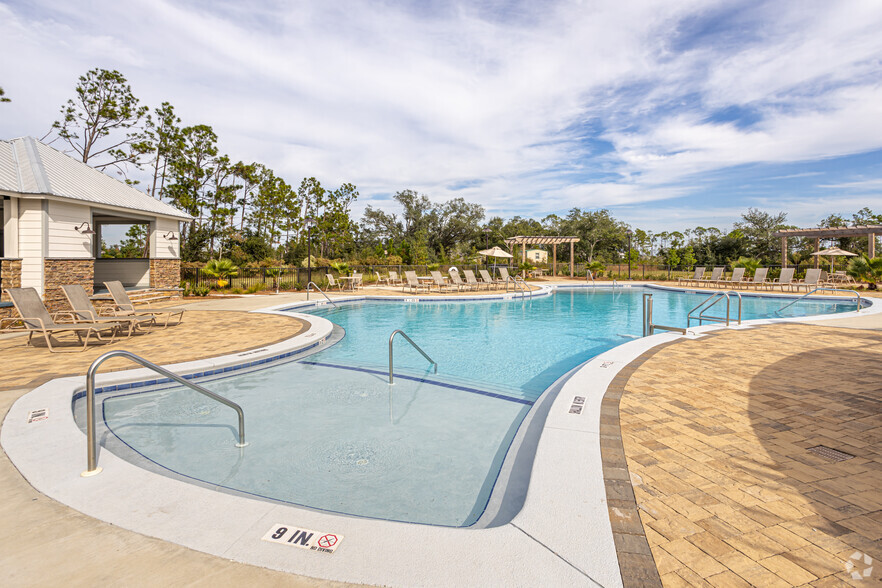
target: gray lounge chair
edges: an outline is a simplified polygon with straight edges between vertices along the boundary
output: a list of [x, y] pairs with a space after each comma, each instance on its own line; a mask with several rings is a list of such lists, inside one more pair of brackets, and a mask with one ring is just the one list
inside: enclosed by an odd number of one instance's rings
[[[0, 332], [27, 332], [29, 345], [34, 334], [43, 335], [50, 352], [81, 352], [86, 349], [93, 334], [97, 340], [109, 343], [115, 342], [116, 337], [124, 326], [122, 322], [86, 322], [58, 323], [48, 311], [42, 301], [39, 294], [34, 288], [10, 288], [5, 290], [11, 299], [20, 317], [0, 319]], [[83, 347], [76, 349], [56, 349], [52, 343], [52, 336], [66, 332], [73, 332]], [[109, 332], [110, 337], [109, 341], [102, 336], [102, 332]]]
[[437, 287], [439, 292], [446, 291], [455, 291], [459, 289], [456, 286], [452, 284], [445, 283], [444, 279], [440, 271], [431, 271], [430, 274], [433, 279], [433, 284]]
[[678, 285], [687, 285], [691, 283], [695, 283], [697, 285], [699, 281], [703, 278], [705, 271], [705, 266], [701, 266], [699, 267], [695, 267], [694, 272], [692, 278], [678, 278]]
[[[125, 289], [121, 282], [118, 281], [104, 282], [104, 284], [114, 301], [114, 315], [124, 317], [153, 316], [157, 321], [157, 325], [160, 316], [165, 316], [164, 328], [168, 327], [172, 316], [178, 316], [177, 324], [181, 324], [185, 310], [172, 311], [136, 310]], [[147, 306], [149, 309], [149, 302]]]
[[389, 285], [401, 285], [402, 281], [397, 272], [398, 271], [390, 270], [389, 273]]
[[804, 279], [798, 281], [792, 284], [792, 289], [797, 291], [805, 287], [806, 293], [811, 289], [819, 286], [822, 270], [813, 268], [807, 270]]
[[488, 285], [488, 288], [492, 287], [493, 288], [501, 287], [505, 282], [502, 280], [494, 280], [490, 275], [488, 271], [484, 269], [480, 269], [479, 273], [484, 283]]
[[413, 271], [405, 271], [405, 275], [406, 283], [403, 289], [412, 291], [413, 292], [418, 292], [421, 290], [429, 291], [429, 285], [420, 282], [415, 272]]
[[747, 281], [744, 283], [746, 288], [750, 287], [754, 287], [758, 289], [761, 287], [765, 287], [768, 284], [767, 279], [768, 268], [764, 267], [756, 269], [752, 280]]
[[779, 277], [774, 279], [769, 284], [769, 288], [780, 287], [782, 292], [786, 286], [788, 289], [792, 289], [792, 284], [795, 268], [782, 268]]
[[734, 268], [731, 277], [728, 279], [723, 278], [717, 281], [717, 285], [731, 286], [736, 288], [743, 284], [743, 279], [746, 268], [742, 267], [737, 267], [739, 268]]
[[451, 268], [448, 271], [452, 284], [456, 286], [460, 290], [470, 290], [477, 289], [475, 285], [465, 283], [460, 276], [458, 270], [455, 268]]
[[118, 322], [128, 326], [128, 337], [136, 330], [144, 332], [142, 327], [156, 325], [156, 316], [101, 316], [92, 303], [85, 289], [80, 285], [62, 285], [62, 289], [72, 310], [68, 313], [60, 314], [69, 314], [74, 322], [88, 322], [99, 323]]
[[473, 270], [464, 270], [463, 273], [466, 279], [467, 284], [475, 289], [479, 289], [482, 287], [489, 289], [489, 285], [483, 282], [478, 281], [475, 276]]
[[721, 266], [719, 267], [715, 267], [712, 272], [711, 277], [707, 279], [701, 279], [697, 281], [696, 285], [699, 286], [709, 285], [713, 286], [721, 279], [723, 272], [725, 268]]

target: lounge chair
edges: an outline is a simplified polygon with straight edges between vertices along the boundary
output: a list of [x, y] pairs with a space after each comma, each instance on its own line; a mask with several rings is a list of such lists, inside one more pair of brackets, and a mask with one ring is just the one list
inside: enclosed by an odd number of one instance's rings
[[848, 275], [846, 271], [836, 271], [831, 277], [832, 283], [838, 286], [845, 285], [856, 285], [857, 281], [853, 277]]
[[722, 275], [725, 268], [721, 266], [715, 267], [712, 271], [711, 277], [707, 279], [700, 279], [696, 282], [696, 286], [713, 285], [720, 281]]
[[765, 287], [768, 284], [767, 279], [768, 268], [764, 267], [756, 268], [754, 275], [752, 279], [744, 282], [745, 288], [754, 287], [758, 289], [761, 287]]
[[398, 271], [390, 270], [389, 273], [389, 285], [401, 285], [402, 281], [397, 272]]
[[403, 288], [405, 290], [409, 290], [412, 292], [418, 292], [422, 289], [423, 290], [429, 291], [429, 285], [420, 282], [414, 271], [405, 271], [405, 275], [406, 283]]
[[820, 281], [822, 270], [813, 268], [807, 270], [804, 279], [798, 281], [792, 284], [792, 288], [797, 291], [805, 287], [806, 292], [810, 291], [810, 289], [820, 286]]
[[340, 290], [344, 289], [343, 288], [343, 282], [337, 282], [332, 274], [328, 273], [326, 277], [328, 281], [328, 285], [329, 289], [335, 287], [336, 287]]
[[785, 285], [788, 289], [792, 289], [792, 284], [795, 268], [782, 268], [779, 277], [772, 280], [769, 284], [769, 288], [780, 287], [783, 292]]
[[475, 289], [475, 286], [463, 282], [456, 268], [451, 268], [448, 272], [450, 279], [451, 283], [460, 291], [465, 290], [471, 290]]
[[[149, 316], [151, 315], [157, 319], [157, 325], [160, 316], [165, 316], [164, 328], [168, 327], [172, 316], [178, 316], [177, 324], [181, 324], [185, 310], [175, 311], [171, 311], [135, 310], [134, 306], [121, 282], [117, 281], [103, 283], [114, 300], [114, 315], [125, 317]], [[149, 309], [149, 302], [147, 306]]]
[[743, 282], [744, 273], [746, 268], [742, 267], [737, 267], [739, 268], [734, 268], [731, 277], [728, 279], [723, 278], [717, 281], [717, 285], [723, 285], [728, 286], [739, 287]]
[[502, 280], [494, 280], [490, 275], [488, 271], [484, 269], [478, 270], [484, 283], [488, 285], [488, 288], [492, 287], [495, 288], [500, 287], [506, 283]]
[[466, 283], [474, 289], [480, 289], [481, 287], [485, 287], [489, 290], [489, 285], [483, 282], [479, 282], [476, 278], [472, 270], [464, 270], [463, 273], [466, 279]]
[[72, 310], [68, 313], [59, 313], [58, 317], [64, 314], [69, 314], [73, 322], [84, 322], [101, 323], [118, 322], [128, 326], [128, 337], [136, 330], [144, 332], [142, 326], [151, 326], [156, 324], [156, 317], [151, 315], [145, 316], [101, 316], [92, 303], [85, 289], [80, 285], [62, 285], [62, 290]]
[[500, 272], [501, 279], [504, 283], [508, 283], [509, 281], [513, 281], [513, 278], [509, 275], [508, 270], [507, 268], [499, 268], [499, 274]]
[[695, 283], [697, 285], [699, 281], [703, 278], [705, 271], [705, 266], [701, 266], [699, 267], [695, 267], [694, 272], [692, 278], [678, 278], [678, 285], [687, 285], [691, 283]]
[[459, 289], [454, 285], [445, 283], [444, 279], [440, 271], [435, 271], [431, 271], [430, 274], [433, 279], [433, 284], [437, 287], [439, 292], [446, 291], [455, 291]]
[[379, 273], [380, 272], [374, 271], [376, 277], [377, 285], [381, 286], [384, 285], [390, 285], [390, 277], [382, 278]]
[[[13, 304], [19, 315], [17, 318], [0, 319], [0, 332], [28, 332], [28, 338], [27, 345], [31, 343], [32, 338], [35, 333], [43, 336], [51, 352], [83, 352], [87, 347], [93, 334], [97, 340], [109, 343], [115, 341], [116, 337], [124, 326], [122, 322], [87, 322], [57, 323], [47, 310], [37, 291], [32, 287], [26, 288], [10, 288], [5, 290], [12, 300]], [[75, 334], [83, 347], [76, 349], [55, 349], [52, 344], [51, 336], [65, 332], [71, 332]], [[102, 336], [102, 332], [110, 332], [110, 340], [106, 339]]]
[[363, 288], [363, 274], [361, 273], [354, 272], [352, 275], [354, 279], [353, 282], [353, 289], [359, 289]]

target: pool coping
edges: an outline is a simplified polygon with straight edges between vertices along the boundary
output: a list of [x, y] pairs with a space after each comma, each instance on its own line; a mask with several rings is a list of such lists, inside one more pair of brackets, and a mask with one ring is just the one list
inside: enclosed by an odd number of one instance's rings
[[[118, 526], [229, 559], [293, 573], [341, 581], [394, 585], [507, 584], [565, 583], [572, 585], [623, 586], [620, 557], [610, 520], [610, 489], [604, 478], [602, 457], [604, 400], [611, 383], [625, 367], [651, 349], [685, 337], [694, 338], [726, 327], [712, 325], [690, 328], [688, 335], [665, 333], [630, 341], [605, 352], [573, 370], [551, 405], [535, 455], [527, 496], [522, 509], [509, 524], [486, 529], [458, 529], [355, 518], [225, 494], [147, 472], [103, 450], [98, 460], [105, 472], [89, 479], [78, 476], [84, 466], [85, 440], [70, 412], [71, 393], [82, 387], [82, 377], [55, 379], [18, 399], [7, 415], [0, 437], [4, 448], [26, 479], [39, 491], [86, 514]], [[302, 315], [311, 329], [287, 341], [247, 352], [170, 366], [174, 371], [214, 371], [242, 362], [243, 355], [256, 362], [311, 346], [330, 335], [331, 323], [314, 315]], [[259, 540], [277, 522], [341, 534], [346, 538], [334, 555], [313, 553]], [[873, 304], [859, 313], [749, 321], [737, 329], [767, 323], [822, 320], [882, 311], [882, 305]], [[101, 375], [99, 386], [119, 385], [149, 376], [147, 369]], [[27, 425], [28, 411], [48, 407], [50, 418]], [[572, 412], [576, 397], [583, 398], [580, 413]], [[462, 298], [436, 297], [433, 301], [458, 301]], [[592, 285], [566, 285], [562, 288], [584, 288]], [[505, 299], [491, 294], [479, 300]], [[256, 312], [281, 312], [275, 307]], [[347, 299], [370, 299], [375, 297], [358, 296]]]

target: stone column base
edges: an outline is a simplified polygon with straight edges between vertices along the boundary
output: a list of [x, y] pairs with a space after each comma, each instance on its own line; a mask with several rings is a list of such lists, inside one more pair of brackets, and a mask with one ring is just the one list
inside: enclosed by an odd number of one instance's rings
[[172, 259], [150, 258], [150, 287], [156, 289], [178, 289], [181, 279], [181, 263], [180, 259]]
[[48, 310], [54, 312], [70, 309], [61, 287], [63, 285], [82, 285], [89, 295], [93, 295], [94, 273], [94, 258], [65, 258], [61, 259], [44, 259], [44, 293], [43, 298]]

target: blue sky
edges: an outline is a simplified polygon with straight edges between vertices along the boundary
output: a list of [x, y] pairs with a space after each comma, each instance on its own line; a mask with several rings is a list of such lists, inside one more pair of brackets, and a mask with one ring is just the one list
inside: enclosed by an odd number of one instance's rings
[[0, 3], [0, 35], [7, 49], [0, 65], [0, 84], [14, 102], [0, 106], [0, 138], [45, 134], [81, 75], [95, 66], [122, 71], [143, 103], [153, 106], [169, 100], [187, 124], [210, 124], [219, 133], [221, 149], [235, 159], [262, 161], [291, 182], [313, 175], [330, 187], [353, 181], [361, 192], [356, 214], [367, 204], [393, 210], [391, 194], [409, 187], [440, 201], [459, 196], [484, 205], [490, 215], [540, 217], [569, 210], [606, 208], [633, 226], [656, 231], [705, 226], [729, 227], [748, 207], [787, 212], [790, 223], [811, 227], [830, 212], [848, 215], [865, 206], [882, 211], [882, 1], [696, 1], [395, 2], [172, 2], [165, 0], [75, 3], [52, 0]]

